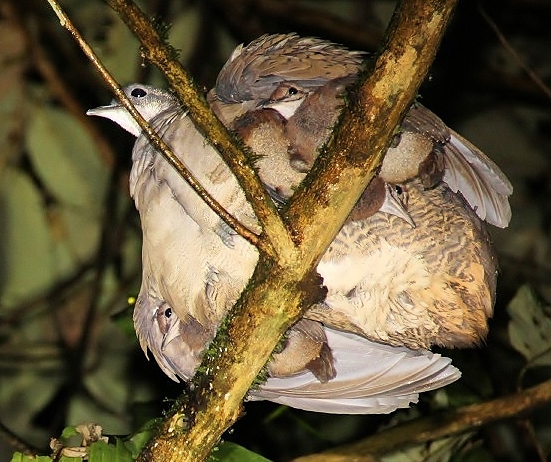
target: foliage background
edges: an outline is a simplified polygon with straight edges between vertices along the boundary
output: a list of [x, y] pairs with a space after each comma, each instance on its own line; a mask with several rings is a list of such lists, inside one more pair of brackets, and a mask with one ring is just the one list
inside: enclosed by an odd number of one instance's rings
[[[98, 421], [109, 434], [128, 434], [159, 413], [182, 389], [145, 360], [134, 337], [128, 297], [137, 294], [140, 281], [140, 232], [138, 218], [126, 188], [133, 139], [109, 122], [85, 117], [85, 109], [109, 102], [111, 96], [44, 1], [0, 1], [0, 423], [40, 449], [67, 424]], [[279, 407], [270, 403], [247, 403], [246, 414], [226, 437], [275, 460], [285, 460], [367, 436], [380, 428], [449, 406], [458, 406], [502, 396], [549, 379], [551, 362], [551, 274], [549, 236], [551, 220], [550, 158], [551, 136], [551, 3], [547, 0], [461, 2], [422, 93], [422, 102], [482, 149], [500, 165], [514, 184], [513, 220], [508, 230], [492, 230], [501, 267], [496, 311], [487, 345], [477, 350], [447, 352], [464, 373], [462, 380], [444, 390], [425, 394], [417, 407], [387, 416], [324, 416]], [[268, 32], [295, 32], [328, 38], [356, 49], [375, 51], [395, 3], [391, 1], [345, 0], [184, 1], [158, 0], [141, 3], [147, 11], [171, 25], [170, 40], [197, 81], [208, 89], [234, 46]], [[395, 455], [387, 460], [543, 460], [551, 453], [550, 405], [526, 415], [462, 436]], [[98, 0], [67, 0], [62, 4], [121, 84], [137, 81], [164, 85], [157, 71], [140, 60], [138, 43], [114, 13]], [[0, 438], [0, 460], [8, 460], [13, 449]], [[544, 81], [539, 86], [531, 73]]]

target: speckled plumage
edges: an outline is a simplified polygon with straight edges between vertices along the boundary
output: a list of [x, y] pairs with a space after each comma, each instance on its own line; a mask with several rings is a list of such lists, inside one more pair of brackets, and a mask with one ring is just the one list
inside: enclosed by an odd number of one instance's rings
[[[308, 171], [317, 156], [317, 149], [328, 137], [342, 107], [342, 97], [346, 86], [355, 81], [365, 55], [328, 42], [292, 34], [276, 34], [261, 37], [246, 47], [238, 47], [219, 75], [216, 86], [209, 94], [209, 100], [220, 119], [229, 126], [243, 114], [255, 110], [271, 108], [281, 113], [286, 120], [286, 136], [289, 141], [289, 157], [304, 161], [292, 165], [296, 170]], [[380, 176], [389, 183], [400, 183], [417, 176], [426, 177], [425, 186], [432, 186], [442, 179], [453, 192], [460, 192], [482, 219], [498, 227], [508, 226], [511, 215], [508, 197], [512, 192], [512, 186], [504, 174], [484, 153], [451, 129], [436, 115], [416, 101], [405, 116], [400, 129], [404, 136], [398, 136], [385, 157]], [[429, 170], [435, 167], [434, 161], [424, 162], [429, 154], [436, 154], [435, 159], [440, 158], [441, 164], [436, 172]], [[262, 178], [267, 184], [279, 180], [275, 178]], [[313, 130], [312, 125], [317, 126], [318, 130]]]
[[[499, 226], [507, 226], [511, 215], [508, 198], [512, 191], [510, 183], [498, 167], [477, 148], [445, 125], [440, 118], [418, 103], [413, 103], [386, 155], [377, 180], [387, 183], [387, 190], [368, 188], [319, 264], [318, 269], [328, 289], [325, 303], [311, 309], [306, 315], [334, 327], [358, 333], [372, 340], [415, 348], [437, 345], [463, 347], [480, 343], [487, 333], [487, 320], [493, 312], [497, 267], [482, 219]], [[351, 57], [346, 73], [337, 65], [334, 78], [309, 86], [295, 86], [298, 74], [285, 57], [293, 54], [293, 49], [308, 43], [308, 39], [276, 35], [264, 38], [266, 46], [257, 40], [250, 58], [246, 47], [239, 51], [239, 60], [256, 62], [261, 70], [263, 61], [272, 63], [279, 60], [278, 76], [283, 79], [276, 89], [269, 75], [263, 88], [263, 72], [256, 71], [256, 91], [241, 101], [227, 99], [216, 86], [209, 95], [215, 111], [242, 136], [247, 144], [261, 156], [258, 166], [261, 180], [280, 196], [289, 197], [298, 183], [295, 179], [312, 167], [320, 148], [328, 138], [341, 110], [346, 86], [355, 80], [360, 66], [353, 61], [358, 55], [341, 47], [320, 48], [317, 55], [325, 55], [326, 63], [339, 62]], [[224, 68], [224, 75], [230, 76], [234, 94], [240, 94], [239, 85], [248, 86], [247, 75], [236, 60], [230, 60]], [[379, 197], [391, 187], [400, 191], [399, 199], [411, 221], [401, 213], [390, 213], [379, 205], [389, 202]], [[245, 114], [231, 120], [235, 104], [247, 107]]]
[[[135, 329], [144, 352], [150, 351], [163, 371], [174, 380], [188, 380], [194, 373], [222, 318], [244, 287], [257, 261], [257, 251], [241, 237], [230, 232], [179, 176], [149, 144], [144, 135], [140, 135], [134, 147], [130, 189], [141, 217], [143, 236], [142, 260], [143, 266], [142, 284], [134, 312]], [[266, 399], [308, 410], [337, 413], [386, 413], [417, 401], [419, 392], [441, 387], [457, 379], [460, 372], [450, 364], [450, 360], [422, 349], [413, 350], [403, 347], [385, 346], [362, 337], [332, 329], [315, 320], [304, 319], [290, 329], [283, 350], [275, 354], [268, 366], [270, 377], [262, 387], [250, 393], [249, 399]], [[159, 113], [148, 120], [179, 157], [225, 207], [254, 228], [256, 223], [247, 203], [233, 176], [210, 145], [206, 143], [186, 114], [169, 93], [157, 101], [159, 90], [133, 84], [125, 90], [129, 96], [136, 87], [146, 92], [152, 91]], [[115, 104], [89, 111], [90, 115], [101, 115], [118, 121], [123, 111]], [[141, 98], [133, 97], [134, 103], [140, 108]], [[132, 124], [123, 121], [121, 125], [132, 128]]]
[[[351, 52], [339, 45], [313, 37], [301, 37], [296, 34], [277, 34], [273, 35], [263, 35], [246, 46], [241, 45], [237, 47], [219, 73], [216, 84], [216, 92], [221, 101], [239, 103], [246, 101], [269, 98], [281, 84], [291, 82], [297, 86], [310, 89], [321, 86], [333, 79], [356, 73], [363, 61], [365, 52]], [[334, 59], [328, 60], [328, 55]]]
[[403, 219], [389, 214], [377, 213], [360, 221], [348, 221], [331, 245], [318, 266], [318, 270], [325, 280], [340, 281], [340, 284], [329, 285], [325, 304], [313, 308], [305, 315], [310, 318], [321, 320], [331, 317], [331, 325], [347, 331], [356, 332], [372, 340], [395, 345], [405, 345], [412, 348], [428, 348], [432, 345], [451, 347], [464, 347], [478, 344], [487, 334], [487, 319], [493, 312], [497, 271], [489, 237], [483, 225], [461, 196], [451, 192], [444, 183], [426, 191], [418, 179], [403, 186], [407, 199], [407, 210], [416, 226], [412, 229]]
[[[485, 337], [495, 295], [496, 264], [482, 219], [486, 217], [503, 226], [508, 222], [510, 185], [496, 165], [421, 105], [412, 107], [388, 155], [390, 160], [363, 195], [317, 267], [329, 292], [324, 302], [309, 309], [305, 317], [287, 333], [287, 341], [267, 367], [271, 376], [261, 388], [251, 393], [251, 399], [265, 399], [319, 412], [354, 413], [385, 413], [416, 401], [419, 392], [444, 386], [459, 377], [459, 372], [445, 359], [424, 349], [432, 345], [467, 346], [479, 343]], [[239, 296], [256, 265], [258, 253], [250, 244], [227, 228], [128, 121], [121, 121], [121, 106], [113, 105], [89, 112], [110, 118], [139, 137], [134, 148], [130, 188], [140, 214], [143, 232], [143, 280], [134, 315], [136, 330], [144, 351], [150, 350], [167, 376], [187, 380], [192, 375], [224, 315]], [[247, 47], [238, 47], [223, 69], [209, 98], [222, 121], [240, 134], [253, 150], [262, 155], [257, 165], [261, 179], [276, 201], [285, 202], [310, 169], [342, 106], [341, 95], [346, 83], [357, 73], [363, 54], [317, 39], [303, 38], [293, 35], [262, 36]], [[169, 145], [212, 195], [251, 229], [257, 226], [254, 215], [232, 174], [171, 95], [148, 86], [133, 85], [126, 89]]]

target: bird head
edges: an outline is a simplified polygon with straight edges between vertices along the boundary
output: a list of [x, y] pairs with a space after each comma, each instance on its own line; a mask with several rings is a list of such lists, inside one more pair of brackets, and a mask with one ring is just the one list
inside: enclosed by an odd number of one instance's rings
[[[147, 122], [157, 115], [170, 108], [180, 104], [176, 97], [166, 91], [151, 86], [134, 83], [123, 88], [124, 92], [138, 111]], [[87, 115], [104, 117], [110, 119], [135, 136], [138, 137], [141, 132], [141, 128], [128, 111], [122, 106], [118, 100], [113, 99], [109, 105], [101, 106], [91, 109], [86, 112]]]

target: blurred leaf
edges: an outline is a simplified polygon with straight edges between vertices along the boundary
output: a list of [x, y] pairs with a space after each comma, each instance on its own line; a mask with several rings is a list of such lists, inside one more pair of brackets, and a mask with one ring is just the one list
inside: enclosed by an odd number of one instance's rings
[[526, 285], [519, 288], [515, 296], [508, 305], [507, 309], [511, 319], [508, 326], [509, 336], [512, 346], [524, 356], [531, 367], [551, 365], [551, 320], [549, 313], [537, 298], [532, 290]]
[[11, 306], [51, 285], [57, 278], [54, 262], [51, 243], [51, 237], [41, 199], [35, 187], [26, 175], [18, 171], [8, 167], [4, 173], [0, 185], [0, 214], [3, 218], [0, 222], [0, 233], [2, 237], [0, 244], [0, 258], [2, 262], [0, 266], [0, 303], [5, 306]]
[[182, 12], [174, 19], [169, 32], [169, 42], [175, 49], [179, 50], [179, 60], [182, 62], [186, 62], [195, 49], [200, 20], [198, 4], [187, 4]]
[[[0, 272], [1, 304], [11, 306], [29, 298], [49, 287], [61, 277], [68, 274], [77, 264], [90, 257], [96, 249], [101, 224], [100, 215], [107, 175], [105, 167], [101, 162], [89, 137], [77, 122], [65, 112], [58, 109], [35, 106], [30, 116], [26, 140], [27, 150], [35, 171], [45, 190], [41, 192], [25, 173], [8, 167], [2, 177], [0, 210], [2, 217], [0, 229], [3, 238], [0, 244], [0, 254], [3, 264]], [[55, 198], [53, 203], [48, 202], [51, 197]]]
[[140, 62], [140, 45], [138, 40], [114, 11], [101, 2], [85, 2], [77, 1], [75, 8], [84, 26], [84, 32], [87, 37], [91, 37], [90, 41], [100, 59], [119, 83], [125, 85], [135, 81]]
[[62, 376], [50, 373], [37, 373], [29, 367], [16, 374], [12, 374], [4, 372], [0, 373], [0, 398], [2, 419], [9, 422], [11, 429], [18, 434], [25, 434], [27, 440], [36, 444], [46, 436], [42, 429], [33, 428], [30, 423], [35, 415], [44, 408], [56, 393], [62, 381]]
[[[114, 412], [123, 414], [128, 400], [128, 395], [130, 387], [128, 382], [130, 378], [127, 373], [128, 359], [131, 349], [135, 347], [135, 342], [125, 336], [111, 321], [104, 323], [101, 329], [101, 333], [96, 350], [99, 357], [91, 358], [90, 363], [94, 365], [88, 369], [89, 373], [85, 375], [84, 382], [87, 389], [105, 409], [110, 409]], [[115, 429], [109, 428], [110, 433], [126, 433], [130, 430], [119, 428]]]
[[231, 442], [222, 442], [213, 452], [207, 462], [270, 462], [269, 460], [243, 447]]
[[117, 438], [115, 444], [108, 444], [102, 441], [95, 442], [90, 445], [89, 458], [89, 462], [131, 462], [133, 459], [131, 454], [121, 440]]
[[28, 152], [34, 167], [47, 188], [61, 204], [75, 207], [78, 212], [89, 217], [96, 221], [104, 193], [107, 175], [106, 169], [99, 157], [90, 136], [76, 119], [66, 112], [57, 108], [48, 106], [35, 106], [31, 112], [26, 141]]
[[420, 445], [404, 450], [399, 451], [381, 458], [381, 462], [446, 462], [450, 461], [453, 455], [471, 438], [471, 434], [463, 435], [440, 439], [427, 444]]

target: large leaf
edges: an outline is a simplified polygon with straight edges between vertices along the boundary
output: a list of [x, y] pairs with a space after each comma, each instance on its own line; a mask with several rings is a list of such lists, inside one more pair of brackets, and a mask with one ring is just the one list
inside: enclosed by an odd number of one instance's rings
[[508, 305], [508, 312], [511, 318], [508, 328], [509, 336], [512, 346], [524, 356], [528, 363], [529, 367], [542, 366], [551, 366], [551, 320], [549, 307], [543, 305], [533, 292], [528, 286], [525, 285], [520, 287], [515, 296]]
[[102, 441], [95, 442], [90, 445], [89, 462], [130, 462], [133, 460], [131, 454], [120, 439], [117, 438], [115, 444], [108, 444]]
[[228, 442], [224, 442], [215, 449], [209, 458], [207, 462], [270, 462], [269, 460], [256, 453], [234, 443]]
[[35, 106], [31, 114], [26, 140], [26, 145], [34, 167], [48, 190], [61, 204], [75, 208], [79, 213], [96, 218], [102, 202], [107, 175], [107, 171], [101, 160], [89, 135], [75, 119], [66, 112], [52, 106]]
[[0, 267], [0, 303], [4, 306], [10, 306], [15, 304], [19, 301], [48, 287], [55, 281], [56, 277], [51, 235], [41, 199], [37, 190], [28, 177], [17, 170], [8, 167], [4, 172], [0, 186], [0, 214], [2, 218], [0, 222], [0, 259], [2, 263]]

